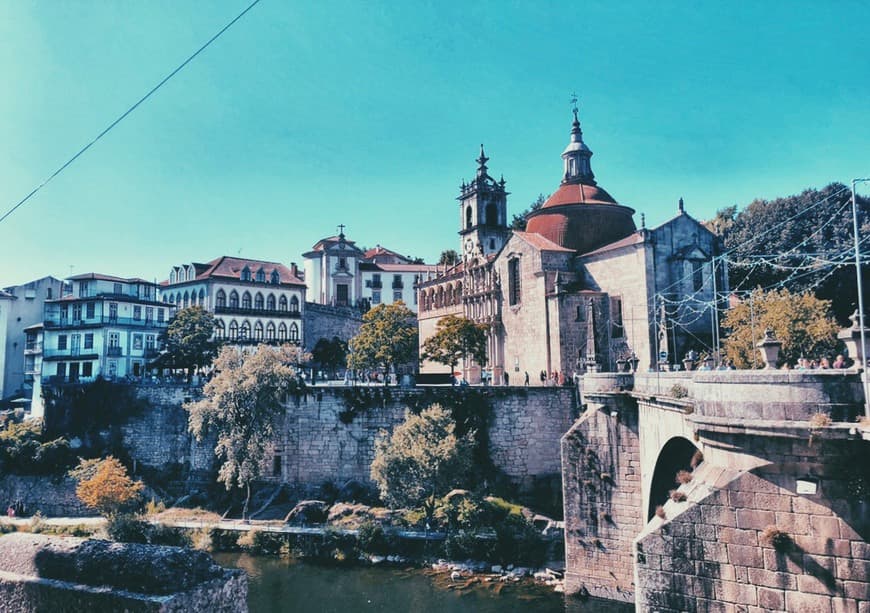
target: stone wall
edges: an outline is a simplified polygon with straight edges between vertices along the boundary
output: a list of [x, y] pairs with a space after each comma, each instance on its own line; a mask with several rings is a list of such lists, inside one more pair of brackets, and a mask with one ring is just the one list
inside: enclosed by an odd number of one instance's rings
[[637, 409], [630, 401], [618, 394], [591, 393], [586, 396], [587, 409], [561, 441], [565, 523], [566, 571], [566, 591], [622, 601], [633, 601], [634, 586], [632, 544], [635, 536], [643, 526], [640, 491], [640, 465]]
[[306, 302], [303, 314], [303, 327], [304, 333], [303, 346], [310, 351], [320, 338], [330, 339], [337, 337], [346, 342], [358, 333], [362, 322], [362, 314], [360, 310], [348, 307], [339, 307], [309, 302]]
[[27, 476], [7, 475], [0, 478], [0, 503], [4, 512], [8, 505], [13, 505], [20, 514], [32, 515], [38, 511], [47, 516], [71, 516], [76, 517], [97, 515], [94, 511], [86, 507], [80, 502], [75, 493], [76, 483], [72, 478], [55, 478], [40, 476]]
[[[266, 475], [292, 483], [317, 484], [327, 481], [368, 480], [375, 440], [381, 428], [389, 431], [403, 420], [409, 401], [437, 402], [440, 394], [485, 394], [492, 408], [489, 436], [489, 448], [494, 465], [520, 485], [532, 487], [537, 478], [558, 476], [560, 471], [559, 438], [568, 430], [576, 413], [575, 389], [571, 388], [478, 387], [470, 388], [383, 388], [375, 386], [356, 388], [372, 400], [369, 407], [358, 411], [350, 418], [348, 411], [352, 404], [345, 396], [352, 387], [314, 387], [297, 399], [291, 398], [288, 403], [280, 438], [275, 441], [274, 452], [281, 459], [267, 463]], [[213, 444], [193, 442], [187, 432], [187, 414], [180, 406], [186, 399], [194, 398], [196, 389], [185, 386], [147, 386], [137, 387], [137, 394], [150, 400], [151, 408], [124, 426], [125, 442], [132, 458], [145, 465], [159, 468], [171, 463], [191, 461], [193, 470], [206, 470], [213, 460]]]

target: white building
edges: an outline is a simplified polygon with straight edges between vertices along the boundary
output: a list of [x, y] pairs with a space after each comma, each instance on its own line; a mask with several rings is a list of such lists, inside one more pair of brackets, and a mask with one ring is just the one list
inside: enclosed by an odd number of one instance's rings
[[433, 276], [439, 267], [418, 262], [378, 245], [364, 252], [342, 232], [337, 236], [322, 239], [313, 246], [312, 250], [304, 254], [305, 279], [309, 293], [309, 299], [320, 304], [336, 306], [351, 306], [365, 309], [383, 303], [389, 304], [402, 301], [413, 311], [417, 312], [417, 301], [416, 284], [429, 276]]
[[294, 263], [289, 268], [280, 263], [224, 256], [204, 264], [190, 263], [173, 267], [167, 280], [162, 283], [162, 300], [179, 308], [198, 305], [215, 315], [215, 338], [226, 339], [236, 344], [255, 343], [302, 343], [302, 312], [304, 307], [306, 287]]
[[44, 402], [42, 396], [42, 388], [41, 381], [43, 358], [44, 332], [44, 323], [38, 323], [25, 328], [24, 363], [24, 369], [25, 385], [30, 386], [26, 396], [30, 401], [30, 411], [32, 417], [44, 417]]
[[145, 374], [147, 363], [158, 355], [160, 334], [166, 327], [175, 307], [159, 302], [158, 285], [139, 278], [122, 278], [95, 273], [88, 273], [68, 278], [72, 285], [70, 293], [58, 299], [46, 301], [45, 307], [42, 356], [42, 383], [90, 380], [99, 376], [109, 379], [125, 377], [139, 377]]
[[[11, 294], [1, 289], [0, 290], [0, 375], [5, 371], [7, 357], [5, 349], [7, 338], [7, 327], [9, 319], [9, 314], [15, 297]], [[5, 397], [6, 393], [4, 385], [4, 377], [0, 376], [0, 399], [1, 400]]]

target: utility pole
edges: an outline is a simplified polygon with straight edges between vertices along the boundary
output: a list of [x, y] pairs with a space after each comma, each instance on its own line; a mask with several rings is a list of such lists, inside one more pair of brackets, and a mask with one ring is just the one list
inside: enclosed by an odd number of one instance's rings
[[865, 316], [864, 309], [860, 251], [857, 208], [856, 189], [857, 182], [870, 182], [870, 178], [852, 179], [852, 205], [855, 259], [858, 300], [858, 310], [859, 318], [861, 350], [863, 366], [863, 372], [861, 373], [864, 396], [864, 402], [865, 416], [870, 418], [870, 399], [868, 399], [868, 375], [866, 349], [865, 326]]

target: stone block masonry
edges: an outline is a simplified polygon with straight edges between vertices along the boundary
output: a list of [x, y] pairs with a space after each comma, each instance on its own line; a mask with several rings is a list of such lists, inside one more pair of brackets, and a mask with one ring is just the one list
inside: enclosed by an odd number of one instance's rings
[[[347, 387], [314, 387], [301, 397], [288, 399], [282, 432], [273, 445], [277, 460], [268, 461], [266, 475], [277, 480], [302, 484], [319, 484], [325, 481], [368, 480], [376, 438], [381, 430], [390, 431], [403, 420], [409, 401], [437, 402], [440, 394], [456, 394], [460, 388], [361, 388], [370, 398], [380, 393], [380, 401], [347, 417], [350, 404], [346, 397]], [[539, 478], [558, 476], [561, 468], [559, 439], [569, 428], [576, 413], [576, 397], [574, 388], [474, 387], [468, 393], [484, 394], [492, 409], [489, 427], [489, 448], [493, 464], [519, 485], [531, 485]], [[149, 400], [152, 407], [141, 416], [132, 419], [124, 428], [124, 439], [132, 458], [149, 466], [162, 467], [172, 463], [189, 463], [194, 470], [206, 470], [213, 461], [213, 444], [193, 442], [187, 431], [187, 414], [182, 407], [185, 401], [196, 397], [198, 389], [185, 386], [147, 386], [137, 387], [137, 394]]]

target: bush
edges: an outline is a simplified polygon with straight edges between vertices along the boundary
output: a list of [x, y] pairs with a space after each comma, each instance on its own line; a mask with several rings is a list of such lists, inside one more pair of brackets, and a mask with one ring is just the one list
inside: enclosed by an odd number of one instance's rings
[[274, 555], [280, 553], [286, 544], [285, 538], [282, 534], [255, 529], [251, 529], [237, 538], [237, 545], [243, 549], [252, 553], [262, 555]]
[[391, 540], [385, 532], [382, 526], [377, 522], [367, 521], [359, 526], [357, 540], [360, 551], [370, 554], [385, 555], [391, 552]]
[[130, 515], [118, 515], [110, 518], [107, 524], [107, 532], [110, 539], [119, 542], [186, 547], [190, 547], [191, 541], [183, 529], [173, 527], [160, 524], [153, 524]]
[[101, 460], [81, 460], [77, 468], [69, 473], [77, 482], [76, 495], [85, 505], [96, 510], [101, 514], [108, 517], [131, 510], [140, 503], [140, 493], [145, 485], [140, 481], [134, 481], [128, 476], [127, 471], [123, 464], [111, 455]]
[[444, 543], [444, 553], [447, 558], [453, 560], [463, 560], [467, 559], [480, 560], [492, 560], [496, 543], [494, 539], [486, 539], [467, 531], [459, 531], [448, 536]]

